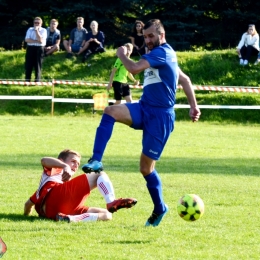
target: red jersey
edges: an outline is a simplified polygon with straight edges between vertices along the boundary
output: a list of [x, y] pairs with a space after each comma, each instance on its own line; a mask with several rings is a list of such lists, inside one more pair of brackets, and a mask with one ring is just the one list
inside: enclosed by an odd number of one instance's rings
[[47, 194], [53, 187], [59, 185], [63, 183], [62, 178], [63, 169], [59, 168], [48, 168], [44, 167], [39, 186], [35, 193], [30, 197], [30, 200], [35, 204], [35, 208], [37, 212], [40, 216], [43, 216], [44, 214], [41, 209], [42, 207]]
[[[90, 189], [88, 181], [86, 174], [82, 174], [68, 181], [64, 182], [62, 180], [62, 176], [63, 170], [59, 168], [55, 168], [49, 169], [45, 167], [44, 168], [40, 182], [39, 187], [35, 193], [29, 198], [35, 205], [35, 209], [40, 216], [55, 219], [57, 213], [61, 212], [65, 214], [69, 214], [74, 215], [85, 213], [87, 212], [89, 207], [84, 205], [86, 200], [90, 193]], [[42, 207], [45, 203], [45, 211], [44, 213]]]

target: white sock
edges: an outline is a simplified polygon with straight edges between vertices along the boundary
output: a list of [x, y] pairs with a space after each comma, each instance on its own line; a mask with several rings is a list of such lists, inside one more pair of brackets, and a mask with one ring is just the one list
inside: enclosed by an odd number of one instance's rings
[[115, 199], [115, 195], [113, 186], [108, 176], [103, 174], [104, 175], [100, 175], [100, 176], [97, 180], [97, 186], [100, 193], [101, 193], [105, 200], [107, 204], [113, 202]]
[[69, 218], [71, 222], [93, 222], [98, 220], [98, 213], [82, 213], [84, 214], [76, 215], [68, 215]]

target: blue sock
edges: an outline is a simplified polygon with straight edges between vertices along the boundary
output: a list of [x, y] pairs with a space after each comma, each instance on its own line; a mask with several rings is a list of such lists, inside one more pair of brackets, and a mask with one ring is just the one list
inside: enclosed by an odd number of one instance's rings
[[154, 169], [155, 170], [148, 175], [144, 177], [147, 183], [147, 187], [151, 197], [154, 204], [154, 210], [153, 212], [160, 215], [161, 214], [165, 212], [165, 204], [163, 200], [162, 187], [161, 180], [156, 170]]
[[115, 121], [115, 119], [111, 116], [107, 114], [103, 114], [99, 127], [97, 128], [94, 145], [92, 158], [96, 160], [101, 161], [107, 144], [112, 134], [113, 128]]

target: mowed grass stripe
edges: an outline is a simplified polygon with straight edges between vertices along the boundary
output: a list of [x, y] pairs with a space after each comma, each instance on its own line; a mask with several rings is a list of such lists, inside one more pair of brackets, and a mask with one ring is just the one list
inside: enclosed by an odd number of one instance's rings
[[[152, 211], [152, 203], [143, 178], [139, 172], [139, 162], [142, 133], [120, 124], [115, 125], [114, 132], [105, 152], [103, 160], [104, 166], [114, 185], [117, 197], [133, 196], [138, 199], [137, 205], [131, 209], [119, 211], [113, 215], [113, 220], [109, 222], [66, 224], [38, 218], [36, 212], [30, 218], [22, 215], [24, 203], [37, 187], [41, 172], [40, 159], [44, 156], [57, 156], [60, 150], [67, 148], [78, 150], [83, 156], [81, 165], [91, 157], [96, 128], [99, 123], [100, 117], [96, 115], [92, 117], [56, 117], [0, 116], [0, 126], [1, 130], [0, 141], [0, 181], [1, 185], [0, 200], [0, 235], [6, 243], [8, 248], [5, 259], [137, 259], [259, 259], [259, 200], [259, 161], [260, 157], [259, 136], [260, 125], [180, 122], [176, 122], [175, 128], [156, 167], [162, 179], [164, 190], [164, 198], [170, 209], [160, 226], [156, 228], [145, 228], [144, 223]], [[176, 207], [178, 199], [186, 193], [194, 193], [199, 195], [205, 203], [205, 214], [201, 219], [193, 223], [184, 222], [177, 214]], [[105, 207], [105, 203], [99, 192], [95, 189], [87, 202], [88, 205]]]

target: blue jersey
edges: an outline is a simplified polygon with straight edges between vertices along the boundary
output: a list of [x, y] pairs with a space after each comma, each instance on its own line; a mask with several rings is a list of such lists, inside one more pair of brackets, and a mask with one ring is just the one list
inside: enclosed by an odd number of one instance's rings
[[156, 107], [160, 107], [169, 108], [174, 106], [175, 102], [175, 97], [178, 80], [178, 70], [177, 57], [175, 52], [169, 44], [165, 43], [155, 48], [149, 53], [142, 56], [142, 58], [147, 60], [151, 66], [145, 70], [144, 73], [143, 95], [141, 97], [141, 101], [151, 106]]

